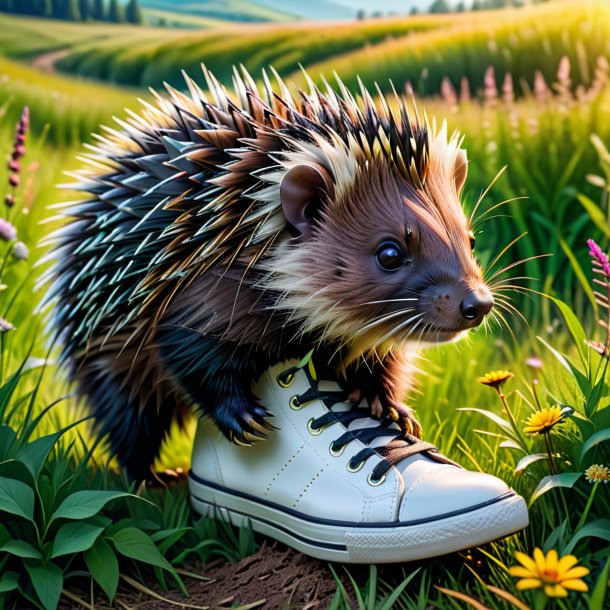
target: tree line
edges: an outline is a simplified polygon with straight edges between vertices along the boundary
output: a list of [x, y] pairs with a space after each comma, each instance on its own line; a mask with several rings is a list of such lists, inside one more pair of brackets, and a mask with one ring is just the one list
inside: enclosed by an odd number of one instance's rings
[[124, 7], [118, 0], [67, 0], [0, 0], [0, 12], [73, 21], [88, 21], [92, 20], [116, 23], [128, 23], [139, 24], [143, 22], [142, 12], [138, 0], [129, 0]]

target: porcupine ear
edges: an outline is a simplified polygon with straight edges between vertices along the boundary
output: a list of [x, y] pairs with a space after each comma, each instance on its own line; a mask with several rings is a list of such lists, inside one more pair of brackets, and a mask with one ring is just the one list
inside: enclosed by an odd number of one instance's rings
[[465, 183], [467, 175], [468, 167], [467, 154], [465, 149], [459, 149], [456, 155], [453, 170], [453, 176], [457, 195], [459, 195]]
[[280, 187], [280, 198], [285, 217], [290, 225], [299, 232], [298, 241], [306, 241], [312, 236], [312, 224], [323, 200], [331, 194], [333, 186], [329, 172], [318, 164], [302, 164], [291, 168], [283, 178]]

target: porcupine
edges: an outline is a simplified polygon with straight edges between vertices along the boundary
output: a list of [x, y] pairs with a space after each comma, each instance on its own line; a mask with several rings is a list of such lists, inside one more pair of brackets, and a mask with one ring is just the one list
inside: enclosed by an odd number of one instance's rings
[[272, 427], [268, 412], [251, 392], [251, 381], [272, 363], [315, 349], [316, 365], [334, 375], [355, 403], [366, 398], [375, 414], [387, 413], [407, 431], [419, 435], [420, 426], [403, 400], [411, 382], [410, 356], [421, 342], [450, 341], [481, 322], [494, 303], [473, 253], [474, 239], [459, 200], [468, 170], [461, 137], [420, 118], [413, 101], [395, 93], [390, 102], [380, 92], [377, 104], [362, 83], [356, 96], [341, 83], [320, 90], [305, 73], [309, 89], [293, 95], [276, 73], [276, 90], [265, 74], [262, 94], [246, 70], [234, 70], [232, 95], [204, 68], [208, 94], [185, 74], [188, 94], [167, 86], [167, 95], [155, 94], [156, 106], [142, 100], [144, 108], [98, 138], [87, 156], [88, 168], [74, 174], [87, 199], [66, 204], [60, 214], [70, 220], [53, 236], [50, 300], [54, 301], [53, 318], [63, 343], [62, 360], [91, 406], [99, 433], [109, 437], [111, 448], [132, 479], [145, 478], [174, 417], [181, 418], [193, 405], [211, 417], [230, 440], [247, 444], [264, 437]]

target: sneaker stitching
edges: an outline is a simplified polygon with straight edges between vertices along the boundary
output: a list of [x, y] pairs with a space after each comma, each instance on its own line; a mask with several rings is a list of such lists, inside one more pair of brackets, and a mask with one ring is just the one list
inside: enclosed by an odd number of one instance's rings
[[296, 507], [310, 487], [320, 476], [324, 471], [323, 467], [307, 484], [303, 490], [299, 495], [299, 496], [295, 501], [292, 506], [293, 508]]
[[268, 485], [265, 491], [265, 496], [268, 495], [273, 485], [282, 472], [287, 468], [289, 464], [291, 464], [299, 453], [303, 450], [305, 445], [303, 443], [298, 450], [291, 456], [274, 476]]

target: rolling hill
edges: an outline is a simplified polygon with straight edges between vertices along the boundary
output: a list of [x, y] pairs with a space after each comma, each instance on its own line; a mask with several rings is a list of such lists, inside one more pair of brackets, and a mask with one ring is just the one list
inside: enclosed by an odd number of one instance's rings
[[143, 8], [183, 14], [242, 22], [273, 22], [295, 20], [295, 15], [282, 9], [281, 1], [278, 7], [272, 7], [248, 0], [200, 0], [196, 1], [190, 0], [140, 0]]

